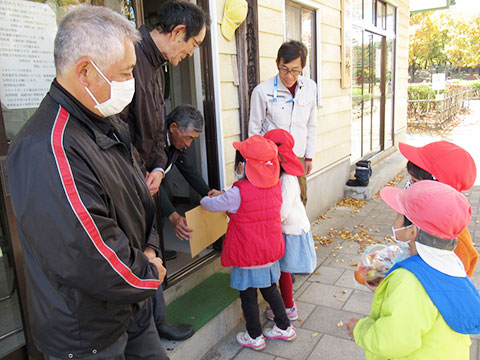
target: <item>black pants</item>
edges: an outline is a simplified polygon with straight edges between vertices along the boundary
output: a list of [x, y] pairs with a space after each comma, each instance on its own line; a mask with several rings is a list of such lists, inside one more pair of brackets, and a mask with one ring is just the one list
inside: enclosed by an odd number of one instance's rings
[[[151, 299], [147, 299], [141, 308], [135, 312], [133, 321], [127, 329], [125, 333], [121, 335], [117, 341], [108, 347], [94, 354], [86, 356], [85, 359], [92, 360], [168, 360], [166, 352], [161, 342], [153, 320], [152, 311], [152, 303]], [[45, 354], [44, 353], [45, 360], [61, 360], [63, 359]]]
[[[246, 327], [250, 337], [254, 339], [261, 335], [262, 331], [259, 316], [259, 312], [257, 296], [257, 288], [249, 288], [243, 291], [240, 291], [240, 295], [243, 312], [246, 322]], [[278, 290], [276, 284], [272, 284], [269, 288], [260, 288], [260, 291], [263, 297], [269, 304], [275, 316], [275, 322], [278, 328], [283, 330], [287, 329], [290, 324], [285, 308], [284, 303]]]
[[166, 319], [166, 306], [163, 293], [163, 289], [162, 285], [160, 285], [157, 291], [153, 297], [152, 296], [153, 304], [153, 316], [156, 327], [157, 326], [158, 328], [161, 324], [166, 322], [165, 317]]
[[[153, 302], [153, 313], [154, 321], [157, 327], [166, 322], [166, 306], [163, 293], [163, 285], [160, 285], [156, 293], [152, 298]], [[156, 207], [156, 219], [155, 219], [157, 231], [159, 238], [159, 256], [163, 261], [165, 267], [165, 260], [163, 254], [164, 247], [163, 230], [165, 219], [162, 215], [161, 210], [159, 193], [154, 195], [154, 199]]]

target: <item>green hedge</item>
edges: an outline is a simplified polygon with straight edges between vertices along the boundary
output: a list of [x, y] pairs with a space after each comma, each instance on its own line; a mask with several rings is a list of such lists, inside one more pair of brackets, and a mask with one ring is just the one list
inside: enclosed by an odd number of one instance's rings
[[352, 91], [352, 104], [354, 107], [360, 105], [362, 101], [367, 102], [372, 99], [372, 94], [368, 93], [363, 94], [363, 97], [362, 94], [362, 90], [358, 88], [353, 88]]
[[435, 97], [435, 91], [431, 89], [431, 85], [427, 84], [423, 84], [419, 85], [409, 85], [408, 88], [408, 100], [427, 99], [434, 99]]
[[474, 89], [477, 95], [480, 94], [480, 81], [476, 81], [478, 82], [474, 82], [468, 85], [473, 89], [473, 91]]

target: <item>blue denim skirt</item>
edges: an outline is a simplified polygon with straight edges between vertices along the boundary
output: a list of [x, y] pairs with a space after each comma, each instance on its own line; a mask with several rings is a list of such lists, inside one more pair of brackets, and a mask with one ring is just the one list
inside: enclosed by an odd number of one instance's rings
[[280, 266], [278, 261], [269, 267], [256, 269], [244, 269], [236, 267], [233, 267], [231, 278], [231, 287], [238, 290], [243, 291], [250, 287], [255, 288], [265, 288], [270, 287], [274, 283], [278, 281], [280, 277]]

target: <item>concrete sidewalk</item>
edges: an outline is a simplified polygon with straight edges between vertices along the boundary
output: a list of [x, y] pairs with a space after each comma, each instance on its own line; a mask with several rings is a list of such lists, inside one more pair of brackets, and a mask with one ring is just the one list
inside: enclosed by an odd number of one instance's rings
[[[392, 236], [391, 228], [395, 214], [377, 197], [367, 202], [355, 201], [339, 203], [312, 224], [312, 230], [319, 245], [317, 249], [317, 268], [313, 274], [306, 276], [297, 275], [294, 287], [294, 295], [299, 312], [299, 319], [293, 323], [297, 330], [297, 339], [290, 343], [279, 341], [267, 341], [267, 348], [260, 352], [241, 347], [237, 344], [234, 337], [236, 332], [245, 330], [243, 324], [227, 335], [201, 359], [204, 360], [311, 360], [324, 359], [349, 360], [364, 359], [364, 352], [349, 337], [345, 324], [351, 316], [360, 318], [369, 314], [373, 293], [365, 287], [356, 283], [353, 278], [354, 265], [359, 261], [362, 249], [375, 242], [384, 242]], [[480, 186], [476, 186], [465, 193], [473, 207], [473, 216], [469, 228], [478, 251], [480, 246]], [[479, 336], [472, 336], [471, 359], [480, 360]], [[391, 185], [403, 187], [407, 179], [405, 171], [391, 182]], [[480, 289], [480, 272], [478, 267], [472, 282]], [[217, 339], [207, 339], [214, 344]], [[273, 326], [267, 320], [266, 326]]]

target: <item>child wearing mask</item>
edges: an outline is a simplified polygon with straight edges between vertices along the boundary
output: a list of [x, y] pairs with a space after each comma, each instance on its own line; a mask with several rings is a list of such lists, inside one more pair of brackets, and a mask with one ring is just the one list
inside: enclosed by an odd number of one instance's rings
[[[409, 183], [414, 183], [421, 180], [435, 180], [449, 185], [461, 192], [469, 189], [474, 185], [477, 171], [474, 160], [468, 152], [459, 146], [447, 141], [436, 141], [421, 147], [416, 147], [403, 143], [399, 143], [399, 149], [408, 161], [407, 166], [407, 170], [410, 176]], [[479, 254], [474, 247], [471, 236], [467, 227], [458, 235], [458, 242], [455, 252], [461, 260], [469, 277], [473, 275], [478, 259]]]
[[[280, 180], [282, 188], [282, 196], [283, 200], [281, 209], [282, 227], [282, 233], [285, 240], [285, 255], [279, 260], [281, 273], [279, 284], [288, 317], [292, 321], [298, 319], [298, 314], [293, 297], [293, 292], [292, 273], [311, 273], [315, 269], [316, 263], [316, 256], [312, 234], [310, 228], [310, 223], [300, 196], [300, 188], [297, 176], [302, 176], [304, 172], [302, 164], [293, 151], [294, 145], [294, 140], [291, 134], [282, 129], [275, 129], [267, 132], [264, 137], [274, 142], [278, 147], [278, 155], [281, 168], [281, 173]], [[271, 320], [274, 320], [274, 314], [271, 308], [266, 310], [266, 317]]]
[[412, 256], [394, 265], [385, 278], [375, 290], [370, 316], [359, 320], [351, 318], [346, 325], [351, 335], [359, 346], [364, 349], [367, 360], [399, 360], [404, 359], [469, 360], [471, 342], [469, 334], [480, 334], [480, 295], [468, 277], [460, 260], [454, 252], [458, 236], [471, 220], [471, 208], [465, 196], [450, 186], [436, 181], [420, 181], [403, 190], [391, 187], [387, 187], [381, 190], [380, 195], [383, 201], [396, 212], [403, 215], [405, 219], [397, 218], [394, 223], [394, 238], [409, 245]]
[[[233, 266], [231, 277], [231, 287], [239, 290], [247, 331], [236, 334], [236, 339], [239, 344], [257, 350], [263, 350], [266, 346], [265, 339], [279, 339], [290, 341], [296, 339], [296, 331], [288, 319], [282, 299], [276, 285], [280, 275], [280, 267], [278, 261], [285, 253], [285, 245], [282, 235], [280, 211], [282, 203], [281, 185], [279, 181], [280, 168], [277, 156], [278, 152], [277, 147], [273, 142], [259, 135], [254, 135], [242, 142], [234, 142], [233, 145], [236, 150], [235, 169], [236, 175], [239, 179], [230, 189], [218, 196], [204, 197], [201, 201], [202, 206], [207, 210], [216, 212], [227, 211], [230, 217], [221, 257], [222, 265], [226, 267]], [[272, 328], [264, 329], [262, 335], [257, 298], [258, 288], [271, 308], [275, 316], [275, 324]]]

